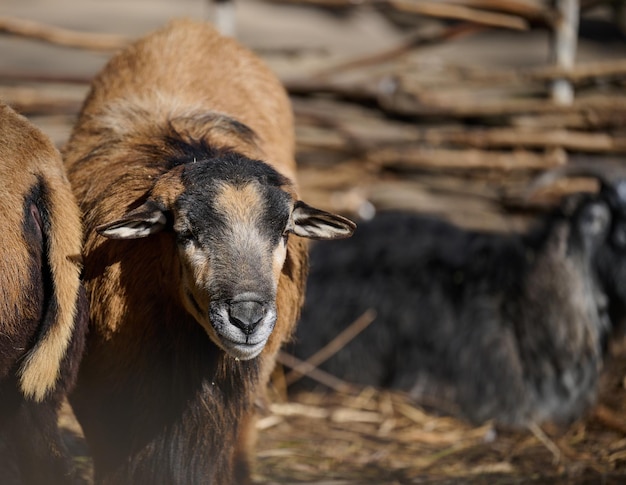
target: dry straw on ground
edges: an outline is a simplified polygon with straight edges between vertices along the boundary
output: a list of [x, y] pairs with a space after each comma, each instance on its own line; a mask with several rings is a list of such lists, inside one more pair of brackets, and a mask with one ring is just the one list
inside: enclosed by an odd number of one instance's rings
[[302, 394], [287, 402], [270, 404], [268, 413], [259, 420], [260, 435], [257, 470], [259, 483], [374, 484], [429, 483], [511, 484], [519, 483], [620, 483], [626, 470], [626, 441], [621, 433], [602, 424], [595, 417], [575, 424], [565, 431], [535, 429], [515, 431], [497, 429], [491, 422], [475, 428], [449, 417], [441, 417], [417, 407], [400, 394], [365, 389], [356, 395], [334, 394]]

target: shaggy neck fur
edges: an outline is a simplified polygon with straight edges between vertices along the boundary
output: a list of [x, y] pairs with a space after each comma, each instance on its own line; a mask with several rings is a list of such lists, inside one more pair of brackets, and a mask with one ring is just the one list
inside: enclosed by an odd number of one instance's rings
[[[71, 400], [94, 455], [98, 483], [115, 484], [149, 484], [234, 483], [228, 474], [232, 468], [239, 431], [239, 418], [250, 411], [258, 377], [259, 359], [243, 362], [230, 358], [213, 344], [202, 327], [177, 304], [171, 288], [176, 288], [176, 278], [165, 278], [171, 274], [178, 274], [178, 263], [175, 254], [174, 239], [171, 234], [160, 234], [141, 242], [141, 247], [134, 249], [134, 241], [104, 241], [95, 252], [106, 251], [114, 262], [134, 251], [138, 265], [121, 265], [114, 283], [108, 287], [125, 293], [133, 291], [133, 312], [126, 312], [120, 324], [106, 339], [92, 340], [79, 376], [78, 390]], [[94, 267], [84, 276], [89, 291], [94, 275], [112, 270], [104, 266]], [[91, 413], [99, 407], [102, 419], [98, 421], [81, 419], [83, 412]], [[114, 291], [99, 294], [99, 299], [115, 298]], [[107, 354], [119, 356], [112, 361], [104, 359]], [[242, 462], [238, 467], [248, 466]]]

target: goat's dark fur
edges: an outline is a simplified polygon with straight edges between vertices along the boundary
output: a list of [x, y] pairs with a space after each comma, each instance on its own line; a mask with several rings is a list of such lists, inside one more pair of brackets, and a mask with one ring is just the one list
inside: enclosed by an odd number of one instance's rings
[[[478, 422], [494, 418], [504, 424], [519, 425], [550, 420], [562, 422], [577, 418], [594, 401], [606, 344], [612, 325], [623, 319], [626, 299], [626, 248], [616, 243], [616, 234], [624, 230], [626, 220], [619, 210], [609, 208], [604, 194], [577, 196], [529, 233], [508, 235], [467, 231], [438, 219], [406, 213], [381, 213], [374, 220], [362, 223], [352, 239], [312, 247], [307, 296], [293, 350], [299, 358], [307, 358], [370, 307], [378, 314], [373, 323], [337, 354], [321, 365], [322, 369], [354, 383], [402, 389], [421, 402]], [[305, 380], [295, 387], [311, 386]]]

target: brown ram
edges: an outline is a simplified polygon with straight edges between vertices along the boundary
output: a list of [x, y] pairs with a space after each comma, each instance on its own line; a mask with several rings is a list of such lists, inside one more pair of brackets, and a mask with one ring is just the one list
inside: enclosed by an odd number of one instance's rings
[[82, 352], [87, 321], [86, 300], [80, 281], [81, 225], [79, 211], [65, 174], [59, 153], [48, 138], [23, 117], [0, 102], [0, 214], [4, 227], [0, 234], [0, 356], [0, 479], [3, 484], [65, 484], [72, 480], [70, 463], [57, 426], [58, 411], [64, 397], [74, 381]]
[[65, 152], [70, 177], [86, 220], [85, 283], [91, 302], [91, 327], [87, 353], [72, 402], [94, 456], [96, 480], [105, 484], [243, 484], [249, 480], [248, 459], [253, 423], [253, 401], [265, 385], [282, 342], [289, 337], [300, 310], [307, 267], [307, 244], [298, 236], [325, 239], [350, 236], [355, 224], [345, 219], [307, 206], [298, 199], [295, 177], [293, 122], [289, 100], [279, 81], [257, 57], [231, 39], [221, 37], [208, 24], [177, 20], [116, 55], [95, 79]]

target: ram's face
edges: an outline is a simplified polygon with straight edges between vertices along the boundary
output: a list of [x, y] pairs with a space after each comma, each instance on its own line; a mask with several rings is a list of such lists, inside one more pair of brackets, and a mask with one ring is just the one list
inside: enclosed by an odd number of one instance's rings
[[[619, 191], [620, 184], [610, 190], [605, 189], [596, 195], [586, 194], [572, 199], [579, 200], [572, 218], [573, 229], [572, 233], [577, 235], [577, 247], [582, 247], [585, 258], [591, 263], [593, 271], [593, 277], [591, 282], [598, 285], [597, 296], [597, 304], [599, 311], [610, 314], [613, 325], [620, 324], [626, 311], [626, 203], [622, 201]], [[626, 181], [622, 191], [626, 197]]]
[[287, 254], [287, 239], [290, 234], [319, 239], [348, 237], [355, 227], [349, 220], [310, 207], [294, 199], [289, 181], [264, 163], [232, 154], [219, 161], [205, 161], [185, 165], [176, 181], [181, 189], [173, 200], [167, 203], [156, 193], [162, 184], [156, 184], [151, 199], [123, 219], [98, 228], [107, 237], [141, 237], [165, 228], [172, 230], [175, 236], [183, 275], [180, 291], [184, 307], [202, 325], [213, 342], [230, 355], [243, 360], [254, 358], [262, 351], [272, 332], [277, 318], [276, 298], [279, 279]]
[[290, 195], [279, 187], [253, 179], [240, 184], [223, 181], [213, 184], [207, 195], [188, 191], [180, 198], [174, 226], [183, 270], [182, 297], [187, 309], [204, 327], [215, 343], [233, 356], [242, 359], [252, 358], [260, 353], [272, 332], [276, 319], [276, 296], [279, 278], [286, 256], [286, 244], [289, 231], [288, 225], [293, 204]]
[[613, 309], [617, 309], [620, 315], [613, 315], [615, 324], [625, 325], [626, 321], [617, 321], [618, 318], [623, 320], [626, 313], [626, 217], [624, 213], [618, 214], [613, 213], [614, 216], [611, 225], [610, 234], [605, 245], [598, 256], [600, 259], [602, 283], [607, 287], [610, 300], [609, 304]]
[[598, 243], [594, 258], [596, 267], [598, 271], [601, 285], [609, 300], [607, 303], [613, 314], [613, 323], [622, 325], [626, 322], [620, 322], [619, 319], [623, 319], [626, 312], [626, 202], [613, 200], [604, 204], [607, 213], [605, 234], [602, 240]]

